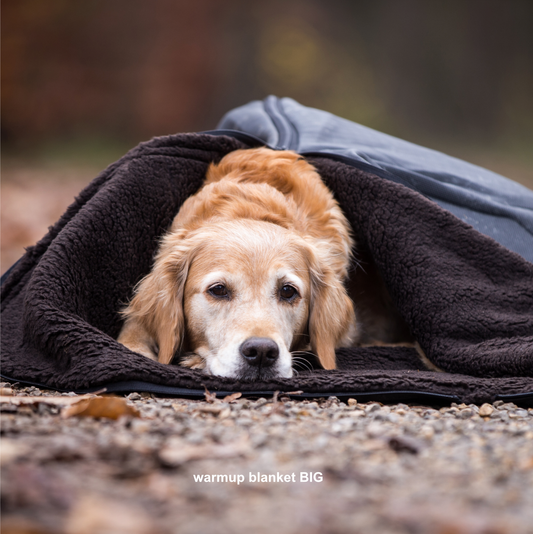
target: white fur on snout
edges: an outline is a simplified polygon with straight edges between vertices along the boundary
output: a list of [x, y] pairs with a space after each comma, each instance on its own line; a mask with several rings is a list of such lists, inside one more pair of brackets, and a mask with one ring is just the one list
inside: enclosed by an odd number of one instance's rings
[[[210, 273], [203, 279], [202, 286], [206, 290], [196, 292], [188, 304], [188, 316], [189, 324], [194, 324], [196, 329], [201, 329], [206, 342], [194, 350], [205, 360], [205, 373], [226, 377], [237, 377], [245, 372], [249, 365], [244, 360], [240, 352], [240, 345], [251, 337], [267, 338], [273, 340], [279, 348], [278, 360], [268, 369], [279, 377], [291, 377], [293, 373], [290, 350], [295, 332], [299, 330], [307, 315], [307, 305], [302, 297], [293, 305], [279, 301], [278, 288], [280, 283], [294, 285], [302, 294], [304, 285], [301, 279], [286, 268], [272, 273], [261, 287], [251, 287], [247, 277], [218, 271]], [[205, 291], [217, 283], [224, 284], [230, 291], [230, 299], [215, 299]]]
[[[206, 358], [206, 363], [205, 372], [213, 375], [227, 377], [237, 377], [246, 371], [248, 364], [244, 361], [243, 357], [240, 353], [240, 347], [245, 340], [250, 338], [246, 337], [241, 340], [231, 340], [228, 345], [213, 353], [208, 354]], [[270, 338], [277, 343], [279, 350], [279, 355], [275, 364], [267, 369], [274, 371], [276, 376], [292, 378], [292, 361], [290, 353], [282, 341], [274, 338]]]

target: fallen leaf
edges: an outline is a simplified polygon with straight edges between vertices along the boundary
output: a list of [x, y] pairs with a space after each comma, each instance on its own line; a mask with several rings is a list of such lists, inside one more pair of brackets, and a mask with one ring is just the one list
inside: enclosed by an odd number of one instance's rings
[[76, 415], [94, 417], [100, 417], [112, 419], [117, 419], [122, 416], [129, 415], [135, 417], [140, 417], [139, 411], [128, 403], [123, 397], [109, 396], [103, 397], [92, 394], [88, 394], [73, 397], [59, 396], [44, 397], [40, 396], [16, 397], [4, 396], [0, 396], [0, 404], [2, 403], [19, 406], [23, 405], [30, 406], [43, 404], [60, 408], [62, 417], [70, 417]]
[[193, 410], [198, 413], [205, 413], [209, 414], [218, 415], [224, 410], [227, 408], [223, 405], [222, 404], [218, 405], [210, 405], [204, 406], [200, 405]]
[[235, 401], [241, 397], [242, 397], [242, 393], [241, 392], [237, 392], [227, 396], [223, 399], [223, 403], [224, 402], [230, 403]]
[[74, 397], [58, 396], [52, 396], [48, 397], [40, 396], [26, 396], [22, 397], [10, 396], [0, 396], [0, 403], [4, 403], [16, 405], [33, 405], [42, 404], [56, 406], [66, 406], [74, 404], [86, 399], [94, 397], [93, 393]]
[[75, 416], [81, 416], [99, 418], [117, 419], [124, 416], [140, 417], [140, 412], [134, 407], [128, 404], [124, 398], [111, 396], [105, 397], [93, 397], [84, 399], [63, 409], [61, 415], [64, 418]]
[[220, 402], [215, 393], [213, 393], [209, 392], [206, 386], [204, 386], [205, 391], [204, 396], [205, 394], [205, 400], [210, 403], [213, 403]]

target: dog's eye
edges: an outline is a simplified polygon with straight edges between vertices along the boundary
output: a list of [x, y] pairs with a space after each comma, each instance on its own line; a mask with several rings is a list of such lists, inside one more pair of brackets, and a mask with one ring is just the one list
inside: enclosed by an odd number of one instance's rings
[[293, 286], [289, 285], [284, 285], [280, 290], [279, 294], [282, 300], [292, 301], [298, 294], [298, 291]]
[[216, 284], [208, 289], [208, 292], [213, 296], [219, 298], [225, 298], [229, 297], [229, 293], [227, 288], [225, 285], [221, 284]]

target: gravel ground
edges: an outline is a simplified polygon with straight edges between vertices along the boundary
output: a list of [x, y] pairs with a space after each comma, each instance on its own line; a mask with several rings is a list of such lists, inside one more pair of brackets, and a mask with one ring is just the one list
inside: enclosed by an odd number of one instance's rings
[[[247, 400], [195, 401], [133, 393], [125, 399], [140, 411], [140, 417], [124, 416], [116, 420], [80, 416], [64, 417], [59, 407], [39, 403], [17, 406], [5, 401], [1, 406], [2, 533], [128, 534], [169, 533], [355, 533], [508, 534], [533, 533], [533, 410], [497, 402], [492, 405], [454, 405], [438, 408], [400, 404], [359, 403], [353, 398], [346, 405], [334, 397], [317, 401], [292, 401], [285, 398]], [[17, 396], [50, 396], [58, 393], [3, 384], [3, 392]]]

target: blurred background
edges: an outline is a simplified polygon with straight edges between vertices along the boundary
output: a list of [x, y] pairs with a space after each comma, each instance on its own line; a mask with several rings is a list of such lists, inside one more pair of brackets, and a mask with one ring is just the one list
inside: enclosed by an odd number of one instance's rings
[[2, 273], [23, 253], [23, 248], [39, 240], [83, 186], [131, 147], [156, 135], [212, 129], [227, 110], [270, 94], [292, 97], [304, 105], [320, 108], [368, 126], [489, 168], [533, 189], [533, 2], [529, 0], [229, 0], [86, 0], [2, 0]]

